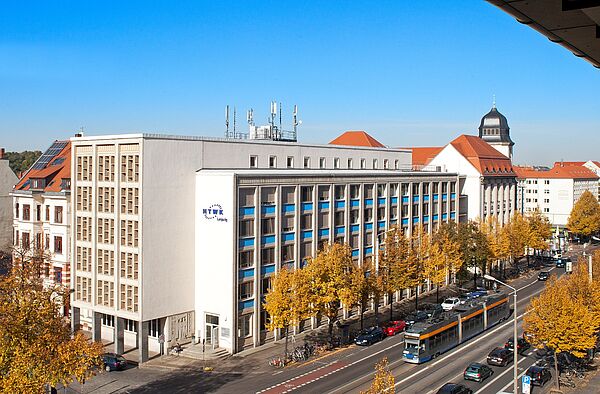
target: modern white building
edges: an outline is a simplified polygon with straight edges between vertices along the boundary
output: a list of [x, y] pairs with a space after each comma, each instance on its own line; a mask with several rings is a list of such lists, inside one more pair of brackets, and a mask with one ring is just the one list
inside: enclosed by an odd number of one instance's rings
[[557, 162], [554, 167], [548, 170], [537, 170], [530, 167], [524, 167], [514, 166], [519, 181], [518, 202], [519, 210], [525, 214], [536, 209], [546, 215], [553, 226], [565, 228], [568, 218], [575, 203], [586, 189], [597, 197], [599, 177], [592, 171], [584, 166], [566, 165]]
[[5, 151], [3, 147], [0, 150], [0, 252], [4, 252], [7, 256], [11, 254], [11, 247], [13, 244], [13, 204], [11, 194], [13, 187], [18, 183], [18, 178], [9, 166], [9, 162], [5, 156]]
[[[17, 183], [12, 191], [12, 222], [15, 253], [29, 255], [37, 248], [45, 250], [48, 254], [49, 260], [44, 272], [46, 283], [70, 287], [70, 223], [69, 219], [70, 211], [70, 172], [71, 150], [69, 141], [55, 141], [50, 147], [32, 166]], [[67, 309], [64, 313], [69, 314]]]
[[[600, 178], [600, 162], [593, 160], [589, 160], [584, 162], [583, 161], [577, 162], [566, 162], [562, 161], [553, 163], [555, 167], [560, 165], [561, 166], [582, 166], [590, 170], [596, 174]], [[597, 197], [600, 201], [600, 179], [598, 185]]]
[[377, 231], [399, 222], [408, 230], [420, 222], [431, 230], [433, 224], [458, 218], [458, 200], [462, 179], [452, 173], [411, 171], [411, 150], [364, 146], [316, 145], [268, 140], [250, 140], [132, 134], [72, 138], [72, 197], [73, 195], [71, 250], [72, 255], [73, 321], [76, 325], [89, 309], [94, 339], [114, 340], [116, 352], [121, 353], [128, 346], [138, 346], [141, 362], [148, 360], [148, 351], [159, 351], [161, 336], [168, 347], [176, 342], [205, 341], [233, 352], [268, 341], [260, 303], [267, 277], [284, 265], [297, 266], [323, 242], [342, 240], [353, 245], [353, 255], [359, 259], [371, 257]]

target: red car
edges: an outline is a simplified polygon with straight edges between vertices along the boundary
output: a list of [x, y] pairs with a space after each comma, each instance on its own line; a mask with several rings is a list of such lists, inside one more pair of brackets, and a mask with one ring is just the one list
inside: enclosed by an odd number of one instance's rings
[[391, 321], [385, 324], [383, 328], [384, 331], [387, 336], [393, 336], [405, 330], [406, 325], [405, 321], [399, 320], [401, 321]]

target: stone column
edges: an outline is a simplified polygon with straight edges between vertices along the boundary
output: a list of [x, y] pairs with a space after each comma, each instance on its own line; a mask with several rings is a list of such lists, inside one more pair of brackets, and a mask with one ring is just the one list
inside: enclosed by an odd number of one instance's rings
[[92, 340], [95, 341], [100, 341], [101, 339], [101, 313], [97, 312], [93, 312], [92, 323]]
[[142, 321], [137, 323], [138, 324], [137, 343], [138, 341], [139, 358], [138, 360], [140, 364], [148, 361], [149, 356], [148, 355], [148, 345], [149, 325], [149, 321]]
[[125, 319], [120, 317], [115, 317], [114, 338], [114, 349], [115, 353], [119, 354], [123, 354], [124, 350], [124, 329]]
[[80, 308], [76, 307], [72, 307], [71, 318], [71, 330], [73, 333], [80, 330]]
[[486, 215], [490, 215], [491, 213], [492, 206], [491, 203], [491, 186], [488, 184], [487, 184], [483, 187], [485, 187], [485, 199], [486, 211]]

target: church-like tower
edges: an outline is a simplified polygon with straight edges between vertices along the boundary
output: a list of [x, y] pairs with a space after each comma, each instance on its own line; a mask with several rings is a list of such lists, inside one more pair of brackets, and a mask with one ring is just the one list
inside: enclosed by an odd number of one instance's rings
[[508, 122], [505, 116], [498, 111], [494, 102], [492, 109], [482, 118], [479, 128], [479, 137], [491, 145], [501, 153], [511, 159], [512, 158], [514, 142], [510, 138]]

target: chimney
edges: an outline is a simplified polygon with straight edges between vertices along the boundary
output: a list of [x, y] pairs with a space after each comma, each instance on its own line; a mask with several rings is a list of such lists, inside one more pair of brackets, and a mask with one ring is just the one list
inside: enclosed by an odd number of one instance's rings
[[80, 132], [77, 133], [76, 132], [74, 136], [77, 137], [81, 137], [84, 135]]
[[0, 148], [0, 160], [5, 160], [5, 148]]

